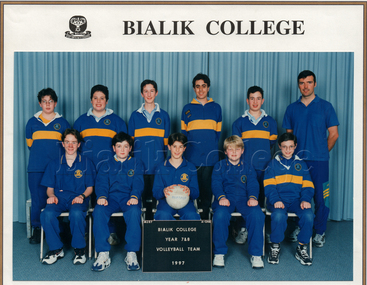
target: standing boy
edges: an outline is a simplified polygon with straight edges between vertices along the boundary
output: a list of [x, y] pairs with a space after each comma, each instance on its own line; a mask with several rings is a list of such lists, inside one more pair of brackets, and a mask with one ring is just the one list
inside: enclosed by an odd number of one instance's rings
[[[194, 165], [183, 158], [183, 154], [186, 148], [187, 140], [186, 136], [181, 133], [174, 133], [169, 136], [168, 141], [168, 147], [171, 153], [170, 157], [159, 165], [156, 170], [156, 177], [154, 182], [153, 195], [159, 201], [156, 214], [154, 215], [155, 220], [176, 220], [173, 216], [177, 213], [179, 214], [181, 220], [200, 220], [200, 216], [196, 211], [193, 201], [198, 198], [199, 194], [198, 184], [197, 180], [196, 169]], [[188, 204], [183, 208], [176, 210], [169, 206], [165, 199], [169, 196], [173, 186], [179, 186], [184, 189], [184, 191], [190, 198]]]
[[[144, 102], [140, 108], [132, 113], [128, 125], [128, 134], [133, 137], [134, 141], [134, 157], [139, 158], [143, 162], [145, 170], [144, 179], [144, 189], [142, 201], [152, 203], [152, 191], [154, 179], [154, 174], [156, 166], [164, 161], [166, 155], [168, 138], [170, 131], [170, 119], [168, 113], [162, 109], [160, 107], [155, 101], [158, 91], [157, 82], [147, 79], [141, 83], [141, 96], [144, 98]], [[151, 209], [152, 208], [147, 205], [147, 208]], [[150, 213], [149, 209], [147, 212]]]
[[26, 126], [26, 140], [30, 153], [28, 167], [28, 183], [31, 195], [32, 202], [31, 213], [31, 224], [33, 229], [33, 233], [29, 241], [32, 245], [40, 242], [40, 215], [41, 211], [46, 205], [47, 196], [46, 192], [47, 188], [41, 185], [42, 178], [47, 165], [50, 161], [59, 157], [62, 151], [61, 138], [64, 131], [70, 127], [69, 123], [56, 112], [54, 110], [57, 105], [58, 98], [54, 90], [50, 88], [46, 88], [41, 90], [38, 94], [38, 101], [42, 111], [37, 112], [28, 122]]
[[93, 213], [93, 231], [95, 238], [95, 248], [98, 253], [98, 257], [92, 267], [92, 271], [102, 271], [111, 265], [111, 260], [109, 256], [110, 245], [108, 241], [109, 235], [108, 221], [113, 213], [122, 211], [126, 225], [126, 230], [125, 237], [127, 254], [125, 260], [128, 270], [139, 270], [140, 268], [137, 258], [136, 253], [140, 249], [141, 241], [141, 203], [140, 199], [144, 188], [143, 174], [144, 170], [142, 163], [139, 159], [131, 157], [129, 154], [132, 148], [133, 140], [128, 134], [121, 132], [114, 136], [112, 140], [112, 147], [115, 154], [114, 159], [104, 162], [101, 166], [97, 175], [95, 190], [97, 198], [97, 204]]
[[212, 207], [214, 212], [213, 221], [213, 233], [214, 255], [213, 266], [224, 267], [224, 256], [227, 252], [228, 248], [226, 244], [232, 211], [238, 211], [246, 221], [249, 234], [248, 243], [249, 244], [248, 251], [252, 256], [251, 261], [253, 268], [263, 268], [264, 264], [261, 257], [263, 253], [263, 230], [265, 218], [258, 203], [259, 187], [254, 168], [240, 157], [244, 151], [244, 144], [240, 137], [236, 136], [231, 136], [224, 141], [224, 148], [227, 158], [216, 163], [212, 177], [212, 185], [213, 193], [215, 198]]
[[[74, 123], [74, 128], [80, 132], [83, 139], [84, 140], [81, 145], [81, 149], [82, 153], [92, 160], [98, 172], [100, 165], [104, 162], [112, 159], [113, 153], [111, 145], [112, 138], [119, 132], [127, 132], [126, 123], [120, 117], [113, 113], [113, 110], [106, 107], [109, 99], [109, 91], [107, 87], [102, 85], [96, 85], [91, 89], [91, 93], [90, 95], [92, 107], [88, 112], [80, 116]], [[119, 243], [119, 239], [116, 233], [116, 230], [113, 221], [109, 224], [111, 233], [109, 240], [110, 244], [115, 245]], [[94, 206], [95, 200], [93, 194], [92, 203]]]
[[82, 139], [78, 131], [71, 129], [66, 129], [62, 136], [62, 145], [66, 152], [58, 159], [51, 161], [48, 165], [42, 180], [42, 185], [47, 187], [47, 206], [41, 214], [41, 222], [45, 232], [47, 242], [49, 247], [49, 251], [42, 261], [43, 264], [52, 264], [64, 256], [63, 245], [60, 238], [60, 231], [58, 217], [63, 211], [69, 211], [70, 226], [72, 237], [71, 244], [74, 249], [75, 255], [73, 260], [73, 264], [84, 264], [86, 261], [85, 250], [86, 244], [85, 240], [86, 218], [89, 202], [89, 197], [93, 190], [95, 175], [95, 169], [93, 164], [89, 159], [82, 155], [77, 153], [80, 143]]
[[185, 158], [196, 166], [200, 193], [199, 200], [199, 207], [203, 209], [202, 218], [208, 218], [210, 204], [212, 199], [211, 180], [211, 176], [214, 164], [219, 160], [218, 143], [220, 138], [222, 123], [222, 114], [220, 105], [215, 103], [213, 99], [208, 97], [208, 93], [210, 88], [210, 80], [207, 75], [199, 73], [194, 77], [192, 82], [196, 97], [188, 104], [184, 106], [181, 118], [181, 131], [188, 139], [187, 148], [185, 152]]
[[[311, 71], [305, 70], [298, 75], [298, 86], [302, 96], [295, 102], [288, 106], [285, 113], [282, 127], [295, 134], [298, 139], [297, 155], [305, 161], [309, 169], [312, 180], [315, 186], [315, 193], [314, 197], [315, 209], [315, 214], [314, 227], [316, 234], [313, 240], [313, 244], [317, 247], [322, 247], [325, 242], [325, 234], [329, 212], [329, 153], [334, 146], [338, 137], [338, 127], [339, 123], [333, 106], [328, 102], [322, 99], [315, 94], [314, 89], [317, 86], [315, 74]], [[296, 228], [293, 236], [299, 232], [299, 228]]]
[[291, 133], [285, 133], [278, 138], [279, 147], [281, 150], [281, 155], [277, 155], [269, 164], [265, 174], [264, 183], [267, 200], [267, 208], [272, 212], [271, 217], [271, 233], [270, 237], [271, 243], [268, 261], [271, 264], [279, 264], [280, 244], [284, 238], [284, 233], [287, 227], [287, 212], [295, 213], [299, 218], [300, 231], [298, 235], [298, 244], [295, 257], [303, 265], [312, 265], [312, 259], [308, 256], [307, 249], [307, 245], [312, 235], [313, 220], [314, 216], [311, 207], [311, 201], [314, 194], [314, 187], [306, 163], [299, 158], [294, 152], [297, 145], [297, 137]]
[[[277, 137], [277, 123], [273, 118], [266, 114], [264, 110], [260, 108], [264, 104], [263, 89], [257, 86], [253, 86], [248, 89], [246, 101], [249, 107], [242, 116], [235, 121], [232, 126], [232, 134], [241, 137], [244, 143], [244, 151], [243, 158], [254, 167], [260, 187], [259, 202], [262, 206], [264, 199], [264, 191], [263, 182], [265, 169], [271, 159], [271, 147], [275, 144]], [[247, 237], [247, 231], [243, 222], [242, 227], [235, 240], [238, 244], [245, 244]]]

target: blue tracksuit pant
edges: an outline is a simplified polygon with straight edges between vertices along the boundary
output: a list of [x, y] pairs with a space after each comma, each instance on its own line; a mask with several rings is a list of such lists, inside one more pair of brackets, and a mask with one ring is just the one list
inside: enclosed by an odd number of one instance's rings
[[157, 220], [175, 220], [174, 216], [177, 212], [180, 216], [180, 220], [200, 220], [200, 216], [196, 211], [194, 204], [190, 199], [189, 203], [186, 206], [181, 209], [177, 210], [169, 206], [165, 200], [160, 200], [159, 204], [158, 205], [156, 214], [154, 215], [154, 219]]
[[31, 223], [32, 227], [40, 227], [41, 225], [40, 218], [41, 210], [46, 207], [47, 195], [47, 187], [41, 185], [41, 181], [44, 173], [42, 172], [29, 172], [28, 175], [28, 184], [30, 191], [32, 203], [31, 208]]
[[279, 243], [283, 241], [284, 237], [284, 233], [287, 227], [287, 221], [288, 217], [287, 213], [290, 212], [295, 213], [299, 218], [298, 224], [300, 228], [300, 232], [298, 235], [298, 241], [304, 244], [308, 244], [311, 236], [312, 236], [313, 223], [314, 215], [311, 209], [306, 209], [302, 210], [300, 206], [301, 202], [300, 200], [295, 200], [294, 202], [289, 204], [283, 202], [285, 209], [275, 208], [267, 202], [267, 209], [272, 212], [271, 217], [271, 233], [270, 238], [271, 242], [275, 243]]
[[141, 244], [141, 207], [140, 202], [136, 205], [131, 205], [129, 206], [126, 204], [130, 197], [119, 198], [111, 195], [108, 199], [108, 206], [103, 206], [97, 204], [94, 209], [93, 216], [93, 231], [95, 239], [95, 247], [97, 252], [102, 252], [109, 251], [111, 247], [108, 241], [108, 239], [110, 232], [108, 225], [110, 218], [113, 213], [122, 211], [126, 225], [125, 242], [126, 240], [125, 250], [135, 252], [139, 251]]
[[248, 233], [248, 251], [250, 255], [259, 256], [263, 256], [263, 229], [265, 217], [259, 206], [251, 207], [247, 206], [247, 200], [240, 200], [238, 201], [230, 201], [230, 206], [220, 206], [218, 201], [214, 201], [212, 206], [214, 211], [213, 222], [213, 232], [214, 254], [226, 254], [228, 249], [226, 242], [228, 238], [229, 231], [228, 228], [230, 224], [231, 213], [235, 211], [239, 212], [245, 220]]
[[309, 168], [311, 177], [314, 184], [315, 191], [314, 196], [315, 210], [314, 227], [317, 234], [322, 234], [326, 231], [327, 221], [329, 213], [329, 207], [328, 209], [329, 199], [329, 161], [305, 161]]
[[69, 211], [70, 231], [71, 229], [72, 239], [71, 244], [73, 248], [85, 248], [86, 244], [84, 236], [85, 236], [86, 222], [86, 213], [88, 208], [89, 200], [90, 199], [86, 199], [82, 204], [76, 204], [70, 205], [74, 197], [69, 199], [58, 198], [58, 204], [47, 204], [45, 209], [41, 214], [41, 223], [46, 235], [46, 240], [50, 250], [55, 250], [59, 249], [63, 247], [60, 237], [60, 230], [58, 217], [62, 212]]

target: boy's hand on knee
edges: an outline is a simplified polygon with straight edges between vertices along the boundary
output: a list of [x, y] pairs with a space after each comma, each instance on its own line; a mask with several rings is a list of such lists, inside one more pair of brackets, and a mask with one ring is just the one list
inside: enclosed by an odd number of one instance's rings
[[300, 205], [300, 206], [302, 210], [311, 208], [311, 204], [309, 202], [303, 201], [302, 201]]
[[58, 198], [56, 196], [52, 196], [47, 199], [47, 204], [58, 204]]
[[280, 201], [279, 201], [274, 204], [274, 208], [280, 208], [284, 209], [285, 208], [284, 204]]
[[133, 205], [137, 205], [138, 204], [138, 200], [134, 198], [132, 198], [128, 200], [127, 204], [128, 206]]
[[75, 197], [72, 201], [72, 205], [75, 204], [82, 204], [84, 202], [83, 198], [82, 198], [79, 196]]
[[255, 199], [254, 198], [250, 198], [247, 203], [248, 206], [250, 207], [257, 206], [258, 205], [258, 201]]
[[97, 204], [100, 205], [107, 206], [108, 204], [108, 203], [107, 199], [101, 198], [100, 198], [97, 200]]
[[228, 206], [226, 207], [230, 206], [230, 201], [226, 198], [221, 198], [219, 201], [219, 205], [222, 206]]
[[186, 186], [182, 185], [178, 185], [182, 188], [183, 188], [183, 191], [188, 194], [189, 197], [190, 195], [190, 189]]

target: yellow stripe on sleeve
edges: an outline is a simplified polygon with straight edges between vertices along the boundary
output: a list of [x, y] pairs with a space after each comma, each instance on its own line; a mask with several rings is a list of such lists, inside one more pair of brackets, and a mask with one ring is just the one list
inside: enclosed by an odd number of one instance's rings
[[168, 145], [168, 138], [164, 138], [164, 145]]
[[113, 138], [116, 134], [116, 132], [112, 130], [106, 129], [101, 129], [95, 128], [93, 129], [87, 129], [81, 132], [81, 135], [83, 138], [92, 136], [107, 137]]
[[216, 131], [219, 132], [221, 132], [222, 126], [222, 122], [218, 122], [217, 125]]
[[149, 128], [143, 128], [141, 129], [136, 129], [134, 135], [135, 138], [148, 136], [161, 137], [163, 138], [165, 133], [165, 130], [161, 129]]
[[33, 139], [26, 139], [27, 145], [29, 147], [31, 147], [33, 143]]
[[314, 186], [313, 182], [308, 180], [304, 180], [302, 186], [303, 188], [308, 187], [314, 188]]
[[269, 185], [276, 185], [276, 179], [272, 178], [268, 178], [270, 179], [265, 179], [264, 182], [264, 187], [268, 186]]
[[252, 131], [247, 131], [242, 133], [242, 139], [256, 138], [265, 139], [269, 139], [270, 137], [270, 133], [267, 131], [254, 130]]
[[187, 126], [183, 120], [181, 120], [181, 130], [187, 131]]
[[187, 127], [187, 131], [198, 130], [204, 130], [202, 129], [208, 130], [212, 130], [216, 131], [217, 129], [217, 125], [216, 121], [212, 120], [196, 120], [189, 122], [189, 123]]
[[271, 135], [270, 138], [270, 140], [276, 140], [278, 136], [276, 135]]
[[48, 139], [58, 140], [61, 141], [62, 134], [58, 132], [54, 131], [38, 131], [34, 133], [33, 132], [32, 138], [33, 140]]

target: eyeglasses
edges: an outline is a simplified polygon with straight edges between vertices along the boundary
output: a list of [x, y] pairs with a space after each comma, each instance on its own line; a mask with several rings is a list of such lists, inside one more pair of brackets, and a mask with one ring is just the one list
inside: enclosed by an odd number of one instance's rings
[[53, 104], [54, 102], [54, 100], [48, 100], [50, 101], [44, 100], [42, 100], [41, 103], [44, 104]]

